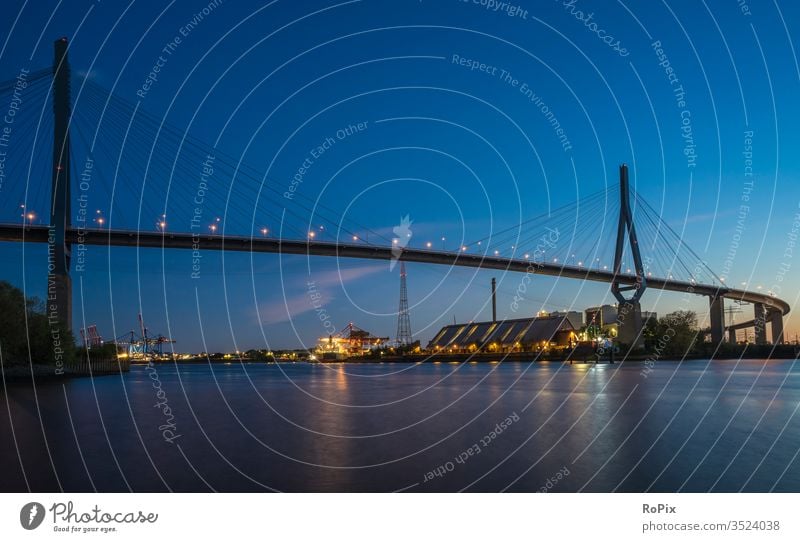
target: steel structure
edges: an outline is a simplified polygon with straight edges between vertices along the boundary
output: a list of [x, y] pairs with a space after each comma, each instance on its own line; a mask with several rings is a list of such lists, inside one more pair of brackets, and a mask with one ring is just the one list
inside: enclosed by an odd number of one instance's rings
[[398, 313], [398, 317], [396, 341], [399, 346], [407, 346], [413, 343], [411, 327], [408, 300], [405, 262], [401, 262], [400, 269], [400, 295]]

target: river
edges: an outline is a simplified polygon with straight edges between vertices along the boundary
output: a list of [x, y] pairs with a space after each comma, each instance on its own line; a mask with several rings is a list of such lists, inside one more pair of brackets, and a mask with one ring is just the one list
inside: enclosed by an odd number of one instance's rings
[[29, 386], [7, 384], [0, 398], [0, 460], [3, 466], [0, 487], [3, 491], [547, 491], [557, 492], [800, 491], [800, 368], [792, 361], [696, 361], [660, 362], [649, 371], [640, 363], [590, 365], [553, 363], [295, 364], [159, 365], [152, 369], [136, 365], [126, 375], [70, 379]]

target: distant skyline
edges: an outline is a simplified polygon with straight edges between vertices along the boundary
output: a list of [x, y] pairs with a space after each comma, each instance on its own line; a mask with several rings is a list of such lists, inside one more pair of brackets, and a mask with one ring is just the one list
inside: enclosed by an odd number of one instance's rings
[[[405, 223], [409, 246], [453, 249], [616, 184], [618, 164], [628, 163], [633, 186], [729, 285], [775, 292], [795, 309], [800, 291], [796, 244], [800, 228], [800, 163], [798, 131], [800, 79], [792, 21], [800, 20], [800, 6], [790, 1], [743, 8], [727, 0], [687, 4], [569, 1], [507, 3], [496, 11], [471, 0], [413, 1], [271, 2], [259, 7], [234, 2], [201, 0], [164, 3], [7, 2], [0, 56], [2, 80], [13, 79], [21, 69], [39, 69], [52, 63], [52, 41], [68, 35], [73, 73], [106, 88], [145, 111], [266, 175], [286, 213], [261, 214], [262, 201], [232, 190], [237, 206], [210, 210], [202, 218], [204, 228], [217, 217], [241, 230], [232, 233], [298, 236], [306, 230], [325, 241], [337, 236], [319, 217], [336, 213], [348, 222], [339, 235], [393, 237]], [[395, 337], [399, 296], [399, 269], [388, 262], [263, 254], [202, 253], [202, 275], [191, 279], [191, 253], [89, 247], [86, 272], [73, 274], [75, 329], [95, 323], [106, 340], [138, 328], [137, 314], [141, 311], [150, 330], [176, 338], [176, 351], [220, 351], [311, 346], [321, 337], [352, 322], [376, 335]], [[521, 276], [510, 273], [409, 263], [407, 269], [412, 334], [424, 344], [447, 323], [491, 319], [490, 279], [498, 279], [498, 319], [534, 314], [540, 310], [576, 310], [613, 301], [608, 285], [536, 276], [517, 312], [510, 308]], [[158, 207], [173, 209], [157, 187], [117, 187], [113, 203], [109, 186], [114, 167], [98, 153], [104, 187], [92, 188], [93, 206], [125, 225], [153, 229]], [[0, 244], [1, 277], [39, 297], [44, 296], [45, 247]], [[708, 312], [707, 299], [651, 290], [643, 297], [642, 308], [663, 314], [681, 308], [695, 310], [702, 321]], [[0, 222], [16, 221], [24, 187], [8, 178], [0, 187]], [[44, 215], [49, 181], [44, 177], [28, 195], [30, 205]], [[800, 315], [793, 309], [785, 323], [787, 341], [800, 334]], [[177, 189], [202, 182], [201, 161], [192, 175], [174, 178]], [[208, 191], [224, 202], [227, 192], [207, 173]], [[617, 216], [604, 216], [603, 228], [615, 229]], [[76, 180], [85, 161], [75, 158], [73, 176]], [[315, 202], [313, 217], [300, 203]], [[752, 306], [734, 317], [751, 319]], [[219, 156], [207, 166], [220, 170]]]

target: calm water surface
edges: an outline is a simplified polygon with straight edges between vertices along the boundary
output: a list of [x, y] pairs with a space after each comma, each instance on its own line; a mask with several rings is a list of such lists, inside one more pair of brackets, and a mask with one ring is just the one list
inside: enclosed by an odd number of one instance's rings
[[10, 384], [0, 395], [0, 460], [3, 466], [0, 488], [5, 491], [351, 491], [537, 491], [546, 486], [552, 491], [800, 491], [800, 367], [789, 361], [662, 362], [647, 375], [641, 364], [569, 366], [558, 363], [440, 364], [405, 365], [401, 364], [162, 365], [154, 372], [135, 366], [128, 375], [47, 383], [33, 388]]

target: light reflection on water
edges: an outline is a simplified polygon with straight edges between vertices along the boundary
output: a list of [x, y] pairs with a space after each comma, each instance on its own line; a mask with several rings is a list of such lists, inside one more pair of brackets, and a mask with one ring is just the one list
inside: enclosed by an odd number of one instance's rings
[[[13, 385], [2, 399], [0, 457], [7, 469], [0, 481], [3, 490], [28, 490], [17, 456], [18, 445], [30, 489], [37, 491], [68, 490], [207, 491], [209, 486], [224, 491], [282, 490], [287, 491], [363, 491], [420, 490], [535, 491], [561, 468], [571, 472], [551, 491], [769, 491], [800, 491], [800, 433], [795, 412], [800, 404], [800, 373], [790, 361], [696, 362], [661, 362], [644, 377], [640, 363], [608, 365], [544, 363], [389, 364], [169, 365], [158, 366], [158, 376], [179, 437], [171, 445], [161, 437], [166, 418], [148, 374], [139, 366], [123, 377], [107, 377], [42, 384], [37, 387], [41, 425], [32, 389]], [[488, 443], [463, 463], [454, 462], [454, 458], [483, 440]], [[519, 418], [492, 438], [485, 438], [512, 414]], [[428, 480], [427, 474], [450, 461], [454, 469]], [[5, 402], [10, 405], [14, 439]]]

